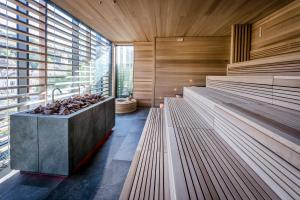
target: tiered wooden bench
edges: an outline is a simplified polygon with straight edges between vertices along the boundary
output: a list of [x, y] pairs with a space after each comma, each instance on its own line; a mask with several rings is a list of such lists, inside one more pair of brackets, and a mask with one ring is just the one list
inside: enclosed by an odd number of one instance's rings
[[151, 109], [135, 156], [123, 189], [120, 199], [224, 199], [300, 199], [300, 80], [298, 76], [222, 76], [218, 77], [207, 77], [207, 88], [195, 87], [184, 88], [184, 98], [165, 98], [164, 109]]
[[227, 69], [227, 75], [232, 76], [232, 75], [245, 76], [271, 75], [290, 76], [299, 76], [300, 74], [300, 53], [296, 51], [296, 53], [285, 54], [281, 55], [263, 58], [251, 60], [249, 61], [241, 62], [230, 64], [228, 64]]
[[300, 128], [299, 124], [300, 120], [300, 112], [254, 100], [222, 91], [206, 88], [191, 87], [184, 89], [184, 99], [210, 124], [222, 139], [235, 151], [278, 196], [283, 199], [300, 199]]
[[170, 98], [172, 99], [165, 99], [165, 114], [167, 126], [167, 135], [170, 169], [170, 181], [171, 195], [172, 199], [265, 199], [280, 199], [270, 188], [233, 149], [222, 138], [212, 127], [208, 125], [205, 121], [192, 107], [188, 105], [184, 99]]
[[253, 99], [280, 106], [300, 111], [300, 76], [208, 76], [206, 82], [208, 88], [212, 88], [218, 90], [223, 91]]
[[164, 132], [164, 128], [163, 111], [157, 108], [152, 108], [149, 114], [142, 134], [132, 163], [121, 194], [119, 199], [170, 199], [168, 171], [167, 158], [166, 141]]

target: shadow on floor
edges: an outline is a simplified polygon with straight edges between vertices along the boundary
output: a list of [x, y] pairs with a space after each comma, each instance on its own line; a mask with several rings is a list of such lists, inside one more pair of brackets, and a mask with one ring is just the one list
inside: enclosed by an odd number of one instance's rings
[[149, 111], [149, 109], [141, 108], [138, 111], [128, 114], [117, 115], [116, 120], [116, 125], [111, 136], [95, 156], [88, 164], [75, 174], [66, 178], [37, 175], [23, 174], [18, 173], [7, 180], [0, 184], [0, 199], [11, 200], [34, 200], [45, 199], [50, 200], [54, 199], [65, 200], [87, 200], [118, 199], [120, 194], [126, 177], [132, 160], [143, 128]]

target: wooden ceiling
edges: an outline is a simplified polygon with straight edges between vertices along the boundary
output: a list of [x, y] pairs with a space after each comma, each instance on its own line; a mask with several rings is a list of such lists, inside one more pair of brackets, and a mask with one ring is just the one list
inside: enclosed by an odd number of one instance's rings
[[96, 30], [109, 39], [115, 42], [152, 41], [154, 37], [187, 36], [219, 36], [230, 35], [230, 28], [231, 24], [254, 22], [292, 1], [293, 0], [52, 0], [53, 2]]

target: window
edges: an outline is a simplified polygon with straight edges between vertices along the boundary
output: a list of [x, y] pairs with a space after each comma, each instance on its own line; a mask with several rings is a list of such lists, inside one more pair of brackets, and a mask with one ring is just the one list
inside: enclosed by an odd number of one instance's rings
[[78, 94], [79, 87], [84, 86], [84, 89], [93, 92], [91, 93], [98, 92], [108, 95], [110, 94], [111, 54], [111, 42], [100, 36], [100, 35], [77, 20], [67, 15], [60, 9], [52, 5], [48, 4], [47, 21], [47, 49], [48, 95], [51, 95], [50, 91], [58, 87], [63, 91], [62, 97], [72, 96], [73, 95]]
[[62, 98], [77, 95], [81, 86], [81, 91], [96, 93], [101, 93], [105, 95], [111, 95], [111, 42], [81, 22], [54, 5], [41, 0], [0, 0], [0, 165], [7, 163], [8, 153], [9, 114], [11, 113], [30, 109], [40, 104], [45, 104], [51, 101], [51, 94], [53, 89], [58, 87], [64, 92], [55, 98]]
[[133, 63], [134, 59], [133, 54], [133, 46], [116, 46], [116, 93], [118, 98], [123, 97], [127, 97], [132, 94], [133, 90]]

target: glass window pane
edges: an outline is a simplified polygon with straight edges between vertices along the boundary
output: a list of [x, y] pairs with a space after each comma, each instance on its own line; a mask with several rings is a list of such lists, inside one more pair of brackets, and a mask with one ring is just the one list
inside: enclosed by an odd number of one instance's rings
[[134, 56], [133, 46], [117, 46], [116, 49], [116, 73], [117, 71], [116, 77], [117, 83], [116, 81], [117, 89], [117, 97], [127, 97], [132, 94], [133, 90], [133, 60], [134, 62], [133, 54]]

